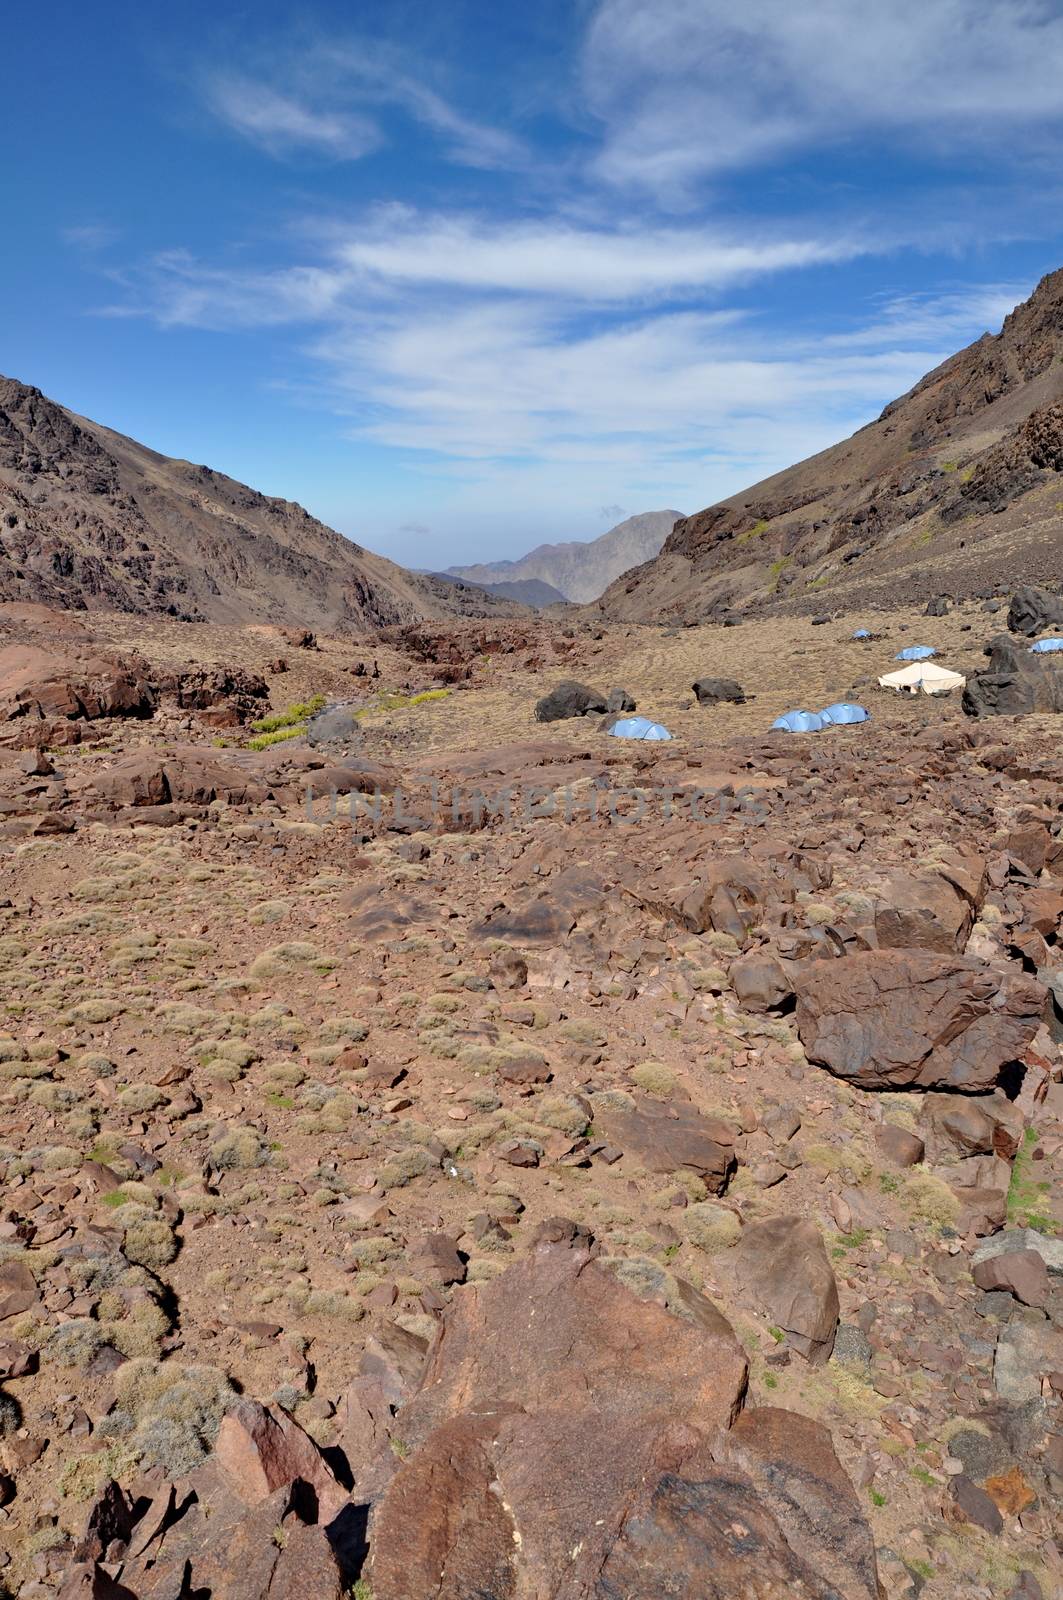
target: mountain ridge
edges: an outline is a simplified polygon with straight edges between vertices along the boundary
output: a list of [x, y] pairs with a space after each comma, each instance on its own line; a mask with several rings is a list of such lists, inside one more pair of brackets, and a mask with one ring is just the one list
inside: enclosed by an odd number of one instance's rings
[[110, 610], [228, 623], [277, 621], [314, 628], [366, 628], [429, 618], [519, 614], [523, 608], [468, 586], [409, 572], [322, 524], [297, 503], [265, 495], [209, 467], [165, 455], [53, 402], [36, 387], [0, 376], [0, 600], [40, 603], [72, 610]]
[[1030, 297], [1007, 317], [999, 333], [987, 333], [936, 367], [849, 438], [677, 523], [657, 556], [619, 577], [596, 603], [596, 613], [612, 620], [690, 622], [779, 610], [815, 610], [920, 601], [942, 591], [964, 596], [987, 591], [1002, 583], [1059, 581], [1063, 521], [1063, 269], [1044, 277]]

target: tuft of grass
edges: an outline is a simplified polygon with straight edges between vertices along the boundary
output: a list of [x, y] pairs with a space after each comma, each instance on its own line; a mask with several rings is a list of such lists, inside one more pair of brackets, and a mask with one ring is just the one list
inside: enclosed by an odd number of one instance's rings
[[1032, 1176], [1032, 1151], [1038, 1140], [1037, 1130], [1031, 1126], [1025, 1130], [1023, 1141], [1014, 1159], [1007, 1199], [1007, 1216], [1011, 1224], [1047, 1234], [1054, 1233], [1057, 1226], [1054, 1219], [1041, 1210], [1043, 1198], [1051, 1190], [1048, 1181], [1037, 1181]]
[[271, 732], [258, 734], [248, 742], [248, 748], [257, 751], [262, 751], [272, 746], [301, 736], [307, 732], [307, 723], [299, 722]]
[[292, 703], [283, 711], [270, 714], [252, 723], [252, 731], [261, 734], [269, 734], [303, 723], [323, 709], [326, 703], [326, 697], [322, 694], [316, 694], [306, 701]]

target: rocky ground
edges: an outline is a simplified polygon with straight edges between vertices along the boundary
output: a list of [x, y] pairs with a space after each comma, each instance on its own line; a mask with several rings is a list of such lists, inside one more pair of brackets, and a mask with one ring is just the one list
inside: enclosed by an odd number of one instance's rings
[[[892, 697], [869, 686], [904, 643], [935, 643], [945, 664], [972, 673], [1004, 620], [972, 605], [941, 617], [877, 614], [871, 645], [848, 638], [862, 617], [677, 630], [492, 624], [398, 630], [365, 642], [112, 617], [65, 624], [36, 607], [9, 608], [0, 625], [0, 958], [6, 1019], [0, 1042], [0, 1589], [21, 1596], [471, 1596], [902, 1597], [1047, 1600], [1061, 1587], [1058, 1504], [1063, 1478], [1063, 961], [1063, 772], [1056, 715], [971, 720], [956, 701]], [[531, 707], [563, 677], [627, 693], [678, 737], [654, 746], [607, 739], [596, 718], [537, 725]], [[778, 712], [858, 695], [874, 719], [809, 738], [767, 733]], [[736, 677], [755, 700], [702, 707], [689, 686], [704, 675]]]

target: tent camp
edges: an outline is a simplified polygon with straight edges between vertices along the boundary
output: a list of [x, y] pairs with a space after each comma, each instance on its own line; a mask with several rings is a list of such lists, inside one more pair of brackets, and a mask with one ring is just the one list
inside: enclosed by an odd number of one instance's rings
[[902, 649], [895, 657], [896, 661], [917, 662], [927, 660], [936, 654], [936, 649], [928, 646], [912, 646]]
[[914, 694], [920, 692], [930, 695], [944, 694], [965, 686], [966, 679], [961, 675], [933, 663], [912, 663], [899, 670], [880, 677], [878, 681], [881, 687]]
[[869, 720], [870, 714], [866, 708], [856, 703], [838, 702], [823, 709], [819, 714], [826, 725], [843, 725], [854, 724]]
[[644, 717], [634, 717], [618, 720], [608, 731], [611, 736], [653, 741], [669, 740], [673, 737], [665, 727]]
[[1050, 638], [1033, 643], [1029, 648], [1030, 653], [1051, 653], [1059, 651], [1063, 651], [1063, 638]]
[[826, 724], [820, 713], [796, 709], [781, 715], [772, 725], [772, 731], [807, 732], [821, 731]]

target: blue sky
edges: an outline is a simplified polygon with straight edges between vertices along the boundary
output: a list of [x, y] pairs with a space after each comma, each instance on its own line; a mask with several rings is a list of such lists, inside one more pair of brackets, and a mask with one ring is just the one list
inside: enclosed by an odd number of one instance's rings
[[693, 511], [853, 431], [939, 360], [999, 321], [1045, 272], [1063, 264], [1063, 5], [1042, 0], [805, 0], [538, 0], [525, 7], [488, 0], [383, 0], [315, 5], [61, 1], [36, 16], [20, 6], [5, 21], [5, 138], [0, 265], [0, 370], [165, 452], [208, 463], [270, 493], [291, 497], [357, 540], [414, 566], [516, 555], [541, 539], [593, 538], [624, 515], [668, 505]]

